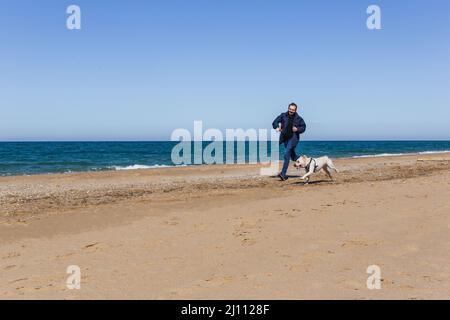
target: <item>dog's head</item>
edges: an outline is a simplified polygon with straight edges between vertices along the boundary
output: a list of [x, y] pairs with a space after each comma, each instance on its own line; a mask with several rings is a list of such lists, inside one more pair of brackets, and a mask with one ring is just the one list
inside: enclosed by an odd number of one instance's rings
[[308, 157], [304, 155], [301, 155], [296, 161], [294, 165], [297, 169], [304, 168], [308, 165]]

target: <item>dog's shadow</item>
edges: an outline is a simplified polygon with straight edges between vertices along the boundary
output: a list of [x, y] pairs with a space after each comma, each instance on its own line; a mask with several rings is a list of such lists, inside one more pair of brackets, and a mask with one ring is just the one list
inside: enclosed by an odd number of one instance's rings
[[[334, 184], [336, 180], [332, 180], [322, 179], [320, 180], [316, 180], [308, 182], [301, 180], [303, 181], [298, 181], [291, 184], [293, 185], [313, 185], [330, 184]], [[301, 177], [302, 176], [294, 175], [288, 175], [286, 176], [290, 179], [300, 179]], [[272, 178], [278, 178], [279, 180], [279, 176], [275, 175], [276, 176], [269, 176]]]
[[292, 184], [299, 185], [315, 185], [328, 184], [332, 184], [335, 182], [331, 180], [316, 180], [314, 181], [308, 181], [310, 182], [303, 181], [299, 181]]

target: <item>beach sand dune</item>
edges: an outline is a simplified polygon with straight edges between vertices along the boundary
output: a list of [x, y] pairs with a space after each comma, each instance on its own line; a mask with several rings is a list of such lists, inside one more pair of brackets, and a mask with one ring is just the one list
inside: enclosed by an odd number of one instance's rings
[[[334, 161], [340, 172], [331, 183], [323, 173], [313, 176], [310, 184], [304, 185], [295, 170], [290, 171], [291, 178], [286, 182], [259, 175], [259, 165], [223, 165], [157, 169], [8, 177], [0, 177], [0, 298], [9, 299], [275, 299], [450, 299], [450, 154], [430, 154], [390, 157], [339, 159]], [[78, 265], [81, 271], [81, 290], [71, 290], [66, 287], [68, 265]], [[381, 290], [367, 289], [367, 267], [375, 264], [381, 268]]]

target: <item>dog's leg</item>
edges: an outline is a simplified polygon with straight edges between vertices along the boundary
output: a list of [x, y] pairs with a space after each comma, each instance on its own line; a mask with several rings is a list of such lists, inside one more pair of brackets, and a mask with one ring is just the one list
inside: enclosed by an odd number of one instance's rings
[[333, 180], [333, 178], [330, 172], [331, 171], [329, 171], [327, 166], [324, 166], [323, 170], [324, 170], [330, 179]]
[[300, 178], [303, 180], [307, 179], [307, 182], [309, 182], [309, 176], [314, 172], [314, 168], [313, 168], [308, 171], [310, 172], [308, 172], [302, 177]]
[[331, 160], [332, 159], [328, 159], [327, 163], [328, 167], [329, 167], [335, 171], [337, 173], [339, 173], [338, 169], [336, 168]]

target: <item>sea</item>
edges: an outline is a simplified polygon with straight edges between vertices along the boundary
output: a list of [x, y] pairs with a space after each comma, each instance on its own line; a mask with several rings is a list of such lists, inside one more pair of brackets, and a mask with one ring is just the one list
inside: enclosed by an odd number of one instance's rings
[[[115, 170], [134, 170], [154, 168], [196, 165], [201, 163], [194, 161], [194, 155], [191, 156], [192, 161], [174, 163], [171, 152], [178, 143], [169, 141], [124, 142], [75, 142], [0, 142], [0, 176], [64, 173]], [[396, 156], [417, 153], [421, 154], [450, 152], [450, 141], [301, 141], [297, 148], [297, 153], [315, 157], [326, 155], [332, 158], [346, 158]], [[256, 150], [250, 148], [249, 142], [244, 143], [244, 152], [238, 152], [239, 149], [236, 142], [229, 144], [223, 143], [223, 154], [234, 149], [235, 162], [248, 163], [255, 159], [249, 155]], [[269, 142], [255, 146], [258, 154], [261, 147], [266, 148], [269, 156], [272, 150]], [[203, 153], [211, 142], [203, 142], [202, 147], [196, 149], [197, 155]], [[280, 158], [285, 149], [281, 146], [279, 150]], [[221, 154], [213, 152], [213, 157]], [[200, 162], [205, 163], [201, 156]], [[191, 150], [195, 151], [193, 144]]]

